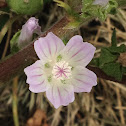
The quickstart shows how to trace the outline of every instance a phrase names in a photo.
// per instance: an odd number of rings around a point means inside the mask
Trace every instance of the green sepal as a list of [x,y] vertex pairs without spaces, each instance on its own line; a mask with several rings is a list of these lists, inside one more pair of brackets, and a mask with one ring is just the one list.
[[64,37],[62,40],[65,45],[67,44],[69,40],[68,39],[67,37]]
[[15,53],[19,51],[18,43],[18,39],[20,35],[21,31],[21,30],[17,32],[16,32],[12,39],[11,38],[10,45],[11,49],[11,53]]

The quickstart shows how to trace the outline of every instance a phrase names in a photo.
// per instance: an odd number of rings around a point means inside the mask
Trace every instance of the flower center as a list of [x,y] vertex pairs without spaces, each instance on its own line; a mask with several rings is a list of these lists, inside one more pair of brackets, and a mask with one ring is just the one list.
[[60,80],[69,79],[72,73],[71,74],[71,69],[72,67],[68,65],[69,64],[64,61],[62,61],[57,63],[56,63],[54,67],[53,65],[53,68],[52,73],[54,78]]

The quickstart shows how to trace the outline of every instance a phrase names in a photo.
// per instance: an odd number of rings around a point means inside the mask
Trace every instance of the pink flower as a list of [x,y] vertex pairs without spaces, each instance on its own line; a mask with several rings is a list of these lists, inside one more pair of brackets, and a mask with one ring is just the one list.
[[106,6],[109,1],[110,0],[96,0],[92,3],[95,5],[97,5]]
[[90,92],[93,86],[97,85],[97,78],[95,74],[91,71],[86,68],[85,68],[89,62],[90,62],[94,55],[95,49],[95,47],[89,43],[85,42],[83,42],[83,40],[81,36],[77,35],[71,38],[66,46],[64,44],[61,39],[57,37],[57,36],[50,32],[51,33],[48,33],[46,37],[42,37],[35,41],[34,46],[36,52],[40,60],[37,61],[33,64],[24,69],[25,73],[27,76],[27,82],[29,85],[29,90],[35,93],[44,92],[46,92],[46,95],[49,101],[53,104],[55,108],[57,108],[62,105],[65,106],[74,101],[75,97],[74,96],[74,92],[78,93],[81,92]]
[[36,17],[31,17],[22,27],[21,33],[18,40],[18,45],[21,49],[22,48],[31,42],[33,38],[33,33],[35,33],[39,35],[41,34],[41,28],[38,23],[38,19],[34,18]]

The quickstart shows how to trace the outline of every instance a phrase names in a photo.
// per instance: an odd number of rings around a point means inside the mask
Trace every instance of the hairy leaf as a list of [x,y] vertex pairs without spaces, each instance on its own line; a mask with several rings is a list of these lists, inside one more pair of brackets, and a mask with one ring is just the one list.
[[102,48],[101,50],[101,54],[99,60],[99,67],[101,68],[107,63],[108,63],[112,62],[116,60],[118,56],[116,55],[112,55],[114,54],[110,53],[109,49],[108,51],[107,48]]
[[108,63],[107,65],[106,63],[102,69],[106,74],[110,76],[115,78],[120,81],[122,80],[122,77],[123,73],[121,65],[118,63]]

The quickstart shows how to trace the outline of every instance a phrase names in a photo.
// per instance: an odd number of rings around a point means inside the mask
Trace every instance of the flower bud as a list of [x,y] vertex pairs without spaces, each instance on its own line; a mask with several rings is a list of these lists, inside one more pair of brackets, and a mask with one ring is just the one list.
[[40,35],[41,33],[41,28],[38,23],[38,19],[34,18],[36,17],[31,17],[22,27],[22,29],[18,40],[18,44],[19,48],[22,48],[31,42],[33,38],[33,33],[37,33],[35,34]]
[[43,1],[44,0],[6,0],[7,3],[12,10],[13,11],[17,13],[18,14],[23,14],[30,15],[34,14],[40,10],[42,9]]
[[95,5],[97,5],[106,6],[109,1],[110,0],[96,0],[92,3]]

